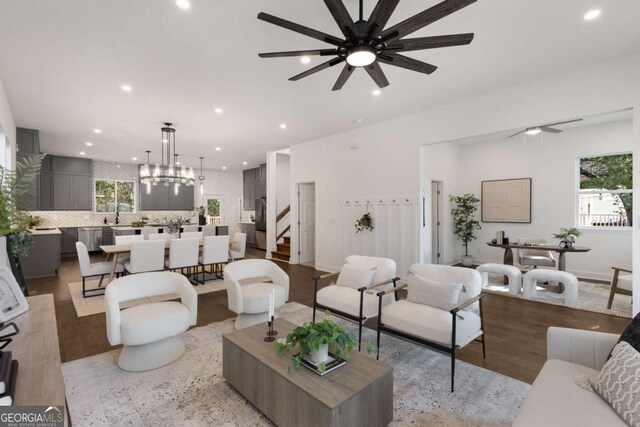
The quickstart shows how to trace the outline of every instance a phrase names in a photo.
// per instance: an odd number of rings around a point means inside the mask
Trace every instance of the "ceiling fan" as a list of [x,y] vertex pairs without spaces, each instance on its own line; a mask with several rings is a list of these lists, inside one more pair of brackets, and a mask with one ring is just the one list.
[[525,133],[532,136],[538,134],[542,132],[556,133],[561,133],[563,130],[553,128],[550,126],[555,126],[575,122],[581,121],[584,119],[575,119],[573,120],[565,121],[548,124],[534,127],[530,127],[520,131],[508,137],[509,138]]
[[341,0],[323,0],[341,30],[344,39],[331,35],[261,12],[257,17],[261,20],[330,44],[332,48],[296,51],[264,53],[258,54],[262,58],[271,58],[305,56],[336,56],[330,60],[290,78],[291,81],[296,81],[320,71],[342,63],[346,63],[332,90],[340,90],[356,68],[363,67],[380,88],[387,87],[389,83],[381,68],[380,63],[399,67],[427,74],[433,73],[438,67],[400,54],[402,52],[471,44],[474,33],[459,34],[402,39],[408,35],[453,13],[473,3],[478,0],[446,0],[414,16],[386,29],[385,27],[400,0],[379,0],[367,21],[363,19],[363,0],[359,0],[359,19],[354,22]]

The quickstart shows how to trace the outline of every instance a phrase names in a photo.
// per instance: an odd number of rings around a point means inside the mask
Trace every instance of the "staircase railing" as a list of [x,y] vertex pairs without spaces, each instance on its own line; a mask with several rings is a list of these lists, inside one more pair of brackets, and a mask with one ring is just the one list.
[[[276,227],[277,229],[277,225],[290,211],[291,207],[292,206],[288,205],[276,216]],[[289,223],[277,236],[276,238],[276,242],[277,242],[289,231],[291,227]]]

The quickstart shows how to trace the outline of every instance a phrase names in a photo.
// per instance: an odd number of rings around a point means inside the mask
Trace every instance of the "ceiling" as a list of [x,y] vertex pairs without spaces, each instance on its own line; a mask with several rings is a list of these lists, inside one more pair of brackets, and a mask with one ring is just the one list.
[[[216,170],[226,166],[229,171],[252,167],[265,161],[265,152],[486,93],[639,51],[640,2],[629,0],[548,0],[524,1],[482,0],[414,34],[418,36],[476,32],[472,45],[408,53],[413,57],[440,66],[431,76],[382,65],[391,85],[374,98],[374,82],[360,69],[340,92],[330,91],[342,67],[321,72],[295,83],[286,79],[320,62],[316,57],[306,66],[296,58],[259,59],[258,52],[326,47],[322,43],[255,19],[260,10],[339,36],[339,31],[323,2],[287,0],[191,0],[190,10],[179,9],[173,0],[41,0],[37,2],[0,0],[0,75],[18,126],[40,129],[42,150],[46,152],[76,156],[83,150],[90,158],[131,162],[134,156],[142,160],[147,149],[152,151],[152,162],[159,158],[161,123],[167,121],[175,122],[177,149],[183,162],[196,167],[199,155],[205,156],[205,169]],[[438,2],[406,0],[399,5],[388,25],[394,24]],[[592,7],[602,8],[602,16],[592,22],[583,21],[583,14]],[[356,13],[357,0],[343,0],[353,17]],[[375,1],[365,0],[365,16],[371,12]],[[126,94],[119,87],[129,84],[134,90]],[[222,114],[214,113],[216,107],[224,109]]]

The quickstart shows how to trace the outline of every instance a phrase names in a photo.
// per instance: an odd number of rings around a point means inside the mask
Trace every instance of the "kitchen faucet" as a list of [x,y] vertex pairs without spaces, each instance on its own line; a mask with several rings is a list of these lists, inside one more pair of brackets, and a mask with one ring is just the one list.
[[115,224],[118,225],[119,223],[119,209],[120,208],[116,207],[116,213]]

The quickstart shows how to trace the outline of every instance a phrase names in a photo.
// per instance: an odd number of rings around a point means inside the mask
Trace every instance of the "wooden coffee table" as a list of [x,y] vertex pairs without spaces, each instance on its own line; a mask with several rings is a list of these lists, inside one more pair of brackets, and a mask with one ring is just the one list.
[[[223,335],[223,377],[272,421],[280,426],[387,426],[393,419],[393,371],[390,366],[364,353],[352,352],[350,361],[344,366],[322,377],[303,367],[289,369],[291,362],[290,356],[277,356],[274,344],[263,341],[267,328],[266,323]],[[274,327],[279,333],[278,338],[284,337],[297,326],[283,319],[276,319]]]

